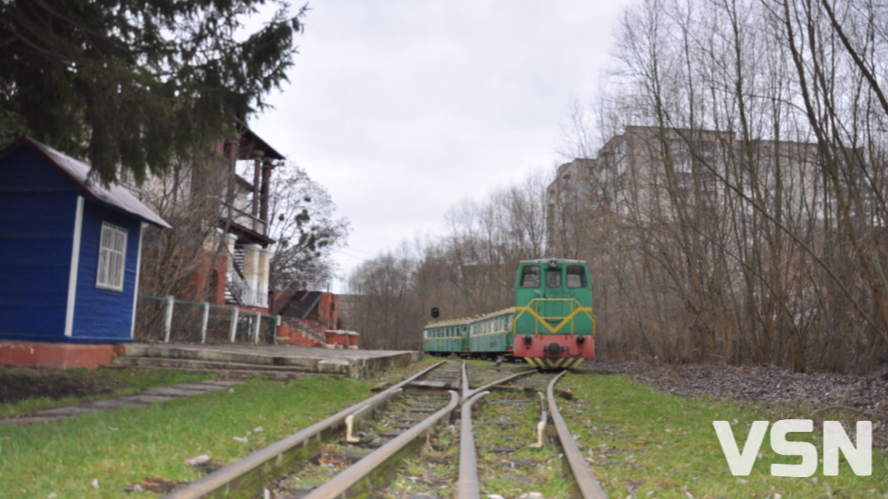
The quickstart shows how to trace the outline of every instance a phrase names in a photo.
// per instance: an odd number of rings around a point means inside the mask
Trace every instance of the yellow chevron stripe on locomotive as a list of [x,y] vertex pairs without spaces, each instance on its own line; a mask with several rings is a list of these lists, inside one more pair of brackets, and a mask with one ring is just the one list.
[[581,358],[567,358],[563,357],[559,358],[549,358],[525,357],[524,360],[532,366],[536,368],[547,370],[560,369],[568,369],[576,367],[585,359]]

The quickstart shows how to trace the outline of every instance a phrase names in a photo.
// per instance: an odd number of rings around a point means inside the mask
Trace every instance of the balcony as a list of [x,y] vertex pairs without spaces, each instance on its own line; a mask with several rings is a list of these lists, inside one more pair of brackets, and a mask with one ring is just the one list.
[[230,219],[232,223],[252,231],[262,236],[268,237],[268,225],[266,221],[254,216],[249,213],[239,209],[223,201],[220,207],[221,212],[220,217],[224,220]]

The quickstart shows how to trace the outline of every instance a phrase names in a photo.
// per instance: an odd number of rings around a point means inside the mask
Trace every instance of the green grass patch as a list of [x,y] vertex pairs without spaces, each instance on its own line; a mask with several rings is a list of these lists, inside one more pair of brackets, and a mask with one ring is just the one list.
[[[11,498],[44,498],[53,492],[59,497],[122,497],[126,486],[156,479],[191,482],[203,475],[184,463],[185,459],[207,453],[215,463],[229,464],[322,419],[370,395],[372,389],[385,375],[378,374],[365,381],[344,380],[316,377],[287,383],[259,378],[234,387],[233,392],[225,390],[141,408],[126,408],[111,412],[81,415],[61,422],[28,426],[0,426],[0,482],[5,485],[0,496]],[[408,374],[405,369],[388,374],[395,378]],[[247,438],[247,443],[236,441],[234,437]],[[94,478],[100,484],[97,490],[92,484]],[[143,497],[155,496],[148,492],[137,495]],[[411,372],[423,366],[411,366]]]
[[[826,497],[846,498],[881,497],[888,491],[888,460],[883,452],[872,449],[872,475],[857,477],[842,456],[838,476],[823,476],[821,461],[814,476],[803,478],[771,477],[771,464],[799,464],[801,457],[778,455],[770,449],[770,427],[759,451],[761,455],[748,476],[732,476],[711,422],[718,420],[731,422],[737,444],[742,452],[752,422],[759,420],[773,422],[792,418],[815,419],[815,430],[810,433],[792,433],[787,439],[814,443],[819,459],[823,458],[821,416],[810,418],[811,408],[795,407],[791,408],[736,402],[715,398],[689,398],[667,395],[633,383],[626,375],[567,374],[558,387],[571,387],[581,403],[558,402],[562,414],[586,456],[595,462],[590,463],[608,497],[619,498],[633,495],[640,498],[775,498],[777,493],[784,499]],[[854,426],[845,421],[846,432]]]

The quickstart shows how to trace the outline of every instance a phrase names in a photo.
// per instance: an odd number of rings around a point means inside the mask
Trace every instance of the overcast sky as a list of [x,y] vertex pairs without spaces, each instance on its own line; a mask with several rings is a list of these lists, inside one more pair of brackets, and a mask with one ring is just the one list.
[[299,164],[330,191],[341,215],[352,221],[348,247],[334,254],[344,277],[363,261],[416,236],[441,233],[448,208],[463,198],[480,198],[495,189],[517,183],[532,170],[548,170],[567,159],[560,153],[561,131],[573,100],[587,100],[608,60],[611,41],[621,10],[629,1],[567,0],[313,0],[305,22],[305,32],[297,38],[299,53],[289,74],[290,82],[268,99],[275,108],[253,118],[249,126],[281,153]]

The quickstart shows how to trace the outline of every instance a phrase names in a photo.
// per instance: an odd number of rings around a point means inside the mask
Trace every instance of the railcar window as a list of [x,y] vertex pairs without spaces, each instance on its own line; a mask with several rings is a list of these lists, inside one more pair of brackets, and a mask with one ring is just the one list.
[[546,286],[552,288],[561,287],[561,269],[547,269],[546,274]]
[[540,278],[540,268],[537,266],[525,266],[522,271],[521,286],[523,288],[536,288],[540,286],[541,279]]
[[587,287],[587,283],[585,269],[581,266],[568,266],[566,271],[567,279],[567,288],[583,288]]

